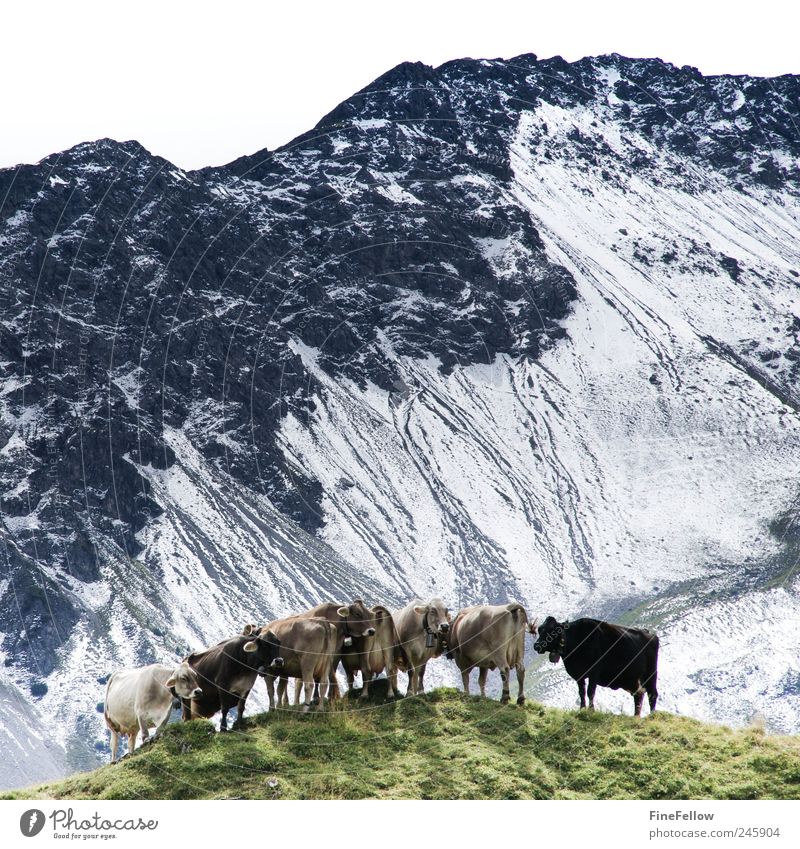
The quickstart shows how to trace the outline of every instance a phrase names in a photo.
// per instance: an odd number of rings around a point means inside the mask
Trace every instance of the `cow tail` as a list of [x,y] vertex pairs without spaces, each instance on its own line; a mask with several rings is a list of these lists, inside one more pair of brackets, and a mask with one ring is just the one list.
[[514,601],[507,604],[506,609],[512,616],[513,621],[516,623],[519,619],[520,613],[522,622],[526,624],[528,623],[528,617],[525,608],[518,602]]

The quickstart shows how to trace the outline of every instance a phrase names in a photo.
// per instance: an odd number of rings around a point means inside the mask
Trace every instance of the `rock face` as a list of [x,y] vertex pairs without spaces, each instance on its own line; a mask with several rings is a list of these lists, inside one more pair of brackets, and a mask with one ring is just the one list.
[[[169,658],[262,620],[332,597],[399,603],[414,594],[440,594],[457,606],[517,596],[536,614],[596,614],[651,625],[664,635],[661,677],[664,708],[740,723],[757,711],[782,730],[800,729],[795,523],[800,351],[800,78],[704,77],[691,68],[612,55],[569,62],[526,55],[507,60],[400,65],[339,106],[312,130],[276,152],[263,151],[221,167],[186,173],[133,142],[97,141],[0,174],[0,459],[4,561],[0,589],[3,708],[32,739],[67,741],[63,753],[43,745],[31,755],[25,781],[92,764],[103,755],[102,678],[117,665]],[[535,694],[571,705],[573,684],[550,668],[532,677]],[[627,704],[619,694],[606,694],[608,707]],[[20,784],[17,766],[1,782]]]

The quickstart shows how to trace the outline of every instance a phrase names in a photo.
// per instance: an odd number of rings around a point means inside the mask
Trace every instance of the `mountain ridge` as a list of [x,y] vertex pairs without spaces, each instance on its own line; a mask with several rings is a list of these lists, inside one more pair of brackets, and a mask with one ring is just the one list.
[[[778,730],[797,730],[800,712],[791,620],[797,610],[792,533],[796,496],[800,306],[797,299],[800,165],[800,78],[702,77],[694,69],[612,55],[581,60],[455,60],[434,68],[400,65],[359,91],[287,146],[186,173],[133,141],[82,143],[33,165],[0,171],[0,467],[6,569],[0,587],[2,682],[7,713],[40,729],[38,776],[60,758],[66,769],[89,766],[105,751],[96,684],[114,665],[172,659],[252,620],[284,614],[336,592],[394,604],[411,595],[446,595],[451,606],[515,596],[537,611],[628,616],[640,624],[664,623],[668,706],[704,718],[715,713],[738,724],[760,710]],[[550,669],[541,671],[533,694],[567,705],[574,696]],[[711,640],[710,621],[726,632],[718,651],[697,659],[693,640]],[[70,741],[69,752],[48,754],[45,716]],[[742,652],[744,637],[769,664]]]

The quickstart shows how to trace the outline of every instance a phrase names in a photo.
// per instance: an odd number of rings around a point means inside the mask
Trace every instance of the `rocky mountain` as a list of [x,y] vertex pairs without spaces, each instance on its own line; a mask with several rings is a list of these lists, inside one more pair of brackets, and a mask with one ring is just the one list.
[[[665,709],[741,725],[757,713],[782,732],[800,729],[797,552],[800,311],[800,78],[705,77],[692,68],[610,54],[574,62],[525,55],[509,60],[458,60],[436,68],[408,62],[388,72],[284,148],[256,153],[224,167],[185,172],[133,142],[95,141],[0,174],[0,463],[3,549],[0,595],[1,784],[16,785],[95,764],[107,751],[100,712],[104,676],[117,665],[172,658],[239,628],[335,596],[398,603],[414,595],[440,594],[453,607],[517,596],[534,615],[597,615],[654,627],[662,636],[661,687]],[[560,668],[531,674],[532,695],[571,706],[575,687]],[[602,703],[617,711],[628,698],[608,691]]]

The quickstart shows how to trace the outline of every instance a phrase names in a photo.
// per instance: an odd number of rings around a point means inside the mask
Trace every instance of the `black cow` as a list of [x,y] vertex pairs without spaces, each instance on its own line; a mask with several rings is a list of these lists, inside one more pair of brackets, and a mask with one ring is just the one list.
[[644,693],[647,693],[651,712],[655,711],[657,699],[657,670],[659,638],[650,631],[620,626],[589,618],[560,623],[549,615],[538,629],[538,637],[533,647],[540,655],[549,652],[549,660],[555,664],[561,658],[568,673],[578,684],[581,708],[586,708],[586,682],[588,678],[589,709],[594,709],[594,695],[597,686],[626,690],[633,695],[635,716],[640,716]]
[[218,711],[222,712],[220,731],[227,731],[227,715],[233,706],[237,706],[237,716],[233,728],[241,727],[247,697],[259,674],[263,674],[269,669],[279,669],[283,666],[278,639],[270,630],[263,634],[247,633],[224,641],[206,650],[189,655],[185,660],[194,671],[201,682],[202,696],[191,700],[182,700],[182,719],[187,720],[197,718],[210,718]]

